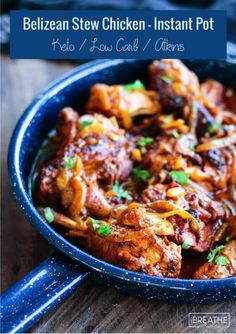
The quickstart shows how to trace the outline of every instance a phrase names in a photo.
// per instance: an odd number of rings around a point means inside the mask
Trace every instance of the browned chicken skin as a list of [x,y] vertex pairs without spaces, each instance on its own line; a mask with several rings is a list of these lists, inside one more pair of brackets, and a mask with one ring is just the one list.
[[197,76],[186,67],[181,61],[177,60],[170,60],[166,59],[161,61],[155,61],[150,65],[149,70],[150,83],[151,89],[157,91],[159,98],[161,104],[163,108],[169,112],[173,113],[178,116],[183,116],[188,118],[192,107],[195,100],[199,98],[200,92],[200,87],[199,82]]
[[[123,267],[127,269],[161,277],[170,277],[175,278],[179,276],[181,265],[181,248],[166,238],[162,238],[149,231],[141,231],[136,233],[135,239],[124,242],[112,241],[107,238],[102,238],[94,233],[88,233],[86,237],[86,242],[85,247],[97,256],[113,264]],[[76,236],[76,232],[70,232],[70,236]]]
[[201,264],[194,265],[196,272],[189,272],[188,276],[197,279],[218,278],[236,276],[236,130],[235,93],[227,89],[220,83],[210,79],[200,84],[196,75],[178,60],[153,61],[149,68],[150,86],[152,90],[147,90],[139,80],[127,85],[113,85],[97,84],[92,87],[88,101],[85,107],[86,113],[81,116],[71,108],[64,108],[59,114],[56,134],[49,138],[46,148],[53,149],[55,152],[39,161],[33,177],[35,181],[34,200],[41,207],[39,210],[46,220],[62,226],[67,230],[66,236],[79,246],[83,247],[99,258],[127,269],[161,277],[181,278],[182,267],[189,254],[198,258],[201,254]]
[[188,239],[190,243],[189,249],[199,252],[204,252],[209,251],[212,245],[212,238],[218,229],[224,219],[226,214],[223,205],[219,202],[213,201],[206,195],[190,186],[186,187],[183,187],[175,183],[172,183],[168,185],[157,185],[151,186],[144,190],[142,197],[145,202],[158,211],[158,208],[162,209],[164,207],[164,203],[168,203],[169,206],[173,206],[172,210],[173,215],[169,217],[169,220],[173,225],[175,232],[173,239],[176,243],[182,245],[185,239]]
[[128,130],[131,126],[133,117],[141,115],[152,115],[158,113],[161,107],[158,101],[156,93],[153,91],[140,90],[140,89],[127,90],[121,85],[114,85],[110,86],[103,84],[96,84],[91,88],[91,92],[89,100],[86,107],[87,112],[99,112],[107,116],[115,116],[119,121],[120,119],[122,125]]
[[[84,184],[84,187],[81,186],[81,193],[86,188],[87,197],[86,198],[86,206],[92,210],[91,214],[94,214],[94,210],[96,211],[97,202],[101,202],[105,205],[105,199],[103,198],[102,191],[114,183],[114,180],[125,181],[129,175],[133,166],[133,162],[131,159],[131,151],[133,146],[126,137],[123,130],[118,128],[117,123],[113,124],[113,120],[99,115],[93,117],[94,123],[97,122],[95,131],[91,134],[86,132],[86,128],[79,131],[80,124],[84,122],[91,122],[92,116],[83,116],[79,119],[77,113],[69,108],[64,108],[59,115],[59,121],[58,132],[62,139],[63,144],[52,161],[46,166],[42,168],[37,178],[38,189],[37,196],[42,203],[53,203],[55,200],[55,194],[61,191],[63,198],[64,191],[62,183],[66,183],[66,191],[67,205],[63,206],[67,206],[72,203],[68,198],[69,193],[74,194],[72,189],[70,193],[70,186],[76,189],[76,183]],[[81,163],[78,162],[77,169],[83,168],[79,172],[82,176],[82,180],[71,179],[69,174],[65,167],[66,159],[79,155]],[[65,132],[63,135],[62,124],[62,119],[64,119]],[[85,186],[86,181],[91,183]],[[74,182],[75,188],[70,184]],[[64,116],[67,112],[67,117]],[[71,120],[73,118],[73,125]]]

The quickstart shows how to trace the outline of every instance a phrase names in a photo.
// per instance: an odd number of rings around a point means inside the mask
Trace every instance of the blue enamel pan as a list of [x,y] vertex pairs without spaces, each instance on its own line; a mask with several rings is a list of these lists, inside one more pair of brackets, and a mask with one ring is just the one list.
[[[111,286],[123,292],[131,294],[147,299],[159,300],[172,303],[211,303],[236,299],[236,278],[231,278],[211,280],[195,280],[160,278],[125,270],[102,261],[73,245],[43,220],[35,208],[28,193],[28,179],[35,156],[42,142],[50,130],[55,126],[58,112],[65,106],[71,106],[77,109],[84,104],[88,96],[89,88],[97,82],[103,82],[108,84],[133,82],[137,78],[146,82],[148,61],[128,60],[92,61],[77,68],[45,89],[43,93],[38,96],[25,112],[18,123],[12,137],[9,150],[9,171],[13,193],[26,218],[41,235],[56,249],[55,253],[41,264],[2,295],[1,304],[1,332],[20,332],[24,331],[49,310],[81,285],[89,275],[104,284]],[[236,89],[236,65],[231,62],[219,61],[185,61],[186,65],[196,72],[201,80],[210,77],[217,79],[226,85]]]

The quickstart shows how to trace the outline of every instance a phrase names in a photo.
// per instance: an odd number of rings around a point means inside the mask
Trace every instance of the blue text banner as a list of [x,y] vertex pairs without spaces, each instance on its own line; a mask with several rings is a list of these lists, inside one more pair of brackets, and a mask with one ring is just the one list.
[[226,11],[203,10],[175,11],[103,11],[70,11],[36,10],[32,11],[22,10],[11,12],[11,58],[69,59],[130,58],[141,59],[166,58],[194,59],[226,59]]

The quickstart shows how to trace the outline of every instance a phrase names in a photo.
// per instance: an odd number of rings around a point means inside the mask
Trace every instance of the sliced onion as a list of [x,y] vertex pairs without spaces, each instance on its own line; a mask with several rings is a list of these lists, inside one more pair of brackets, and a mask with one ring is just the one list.
[[87,230],[87,226],[86,223],[80,220],[78,221],[73,220],[66,216],[55,211],[56,210],[51,209],[53,213],[54,217],[54,222],[62,226],[63,226],[72,230],[80,230],[84,231]]
[[230,145],[236,144],[236,133],[233,133],[233,134],[226,137],[220,138],[215,139],[206,143],[198,145],[196,148],[196,152],[203,152],[211,149],[218,148],[222,148],[228,146],[232,146]]
[[75,176],[71,182],[71,185],[74,190],[74,197],[71,205],[69,209],[72,216],[74,216],[78,214],[82,209],[84,207],[86,198],[87,190],[86,184],[79,178],[81,177]]
[[173,210],[178,210],[178,206],[176,204],[172,203],[169,201],[165,201],[159,200],[161,201],[155,201],[149,204],[148,203],[148,208],[149,207],[158,212],[167,212]]
[[188,219],[192,221],[193,222],[194,222],[199,225],[198,221],[188,212],[184,210],[180,210],[182,209],[178,210],[174,210],[169,212],[162,213],[160,213],[157,215],[161,218],[167,218],[172,216],[177,215],[185,219]]

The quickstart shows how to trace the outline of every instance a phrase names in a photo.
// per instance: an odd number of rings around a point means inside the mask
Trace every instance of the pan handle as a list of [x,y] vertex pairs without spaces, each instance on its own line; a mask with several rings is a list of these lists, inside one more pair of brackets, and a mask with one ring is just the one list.
[[2,294],[1,299],[1,333],[16,333],[25,331],[50,309],[55,306],[82,284],[90,272],[83,271],[76,262],[56,251],[52,256],[49,257],[37,267]]

